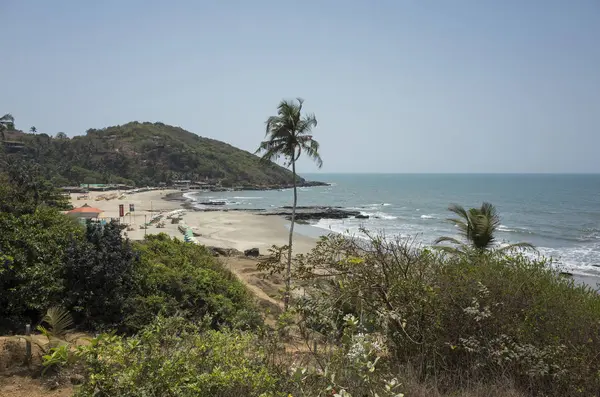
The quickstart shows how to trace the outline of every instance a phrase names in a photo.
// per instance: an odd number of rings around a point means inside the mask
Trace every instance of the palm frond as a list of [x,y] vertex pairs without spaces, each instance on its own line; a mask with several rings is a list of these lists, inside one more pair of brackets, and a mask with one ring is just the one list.
[[470,219],[469,218],[469,215],[465,209],[465,208],[457,204],[451,204],[448,208],[448,210],[454,213],[460,217],[466,220]]
[[[490,249],[496,241],[496,233],[501,221],[496,209],[491,203],[483,202],[480,208],[472,208],[468,210],[461,206],[456,204],[450,205],[448,209],[459,217],[446,219],[459,228],[459,234],[475,249],[479,251]],[[517,243],[502,248],[499,250],[508,250],[518,248],[536,249],[531,244],[525,243]],[[446,241],[457,245],[458,240],[451,238],[443,237],[435,241],[437,243]]]
[[520,243],[515,243],[504,246],[496,249],[497,252],[503,252],[518,249],[532,250],[536,252],[537,252],[537,250],[534,245],[524,242],[518,242]]
[[312,159],[316,164],[318,168],[322,168],[323,164],[323,161],[318,151],[319,147],[318,141],[312,140],[311,141],[308,145],[301,146],[304,148],[304,151],[308,157]]
[[280,117],[276,116],[270,116],[265,123],[266,127],[265,136],[267,136],[274,130],[278,129],[278,126],[282,125],[283,121]]
[[318,152],[319,146],[318,142],[312,139],[311,131],[317,124],[316,117],[312,114],[302,116],[303,99],[297,98],[295,101],[291,100],[282,100],[278,106],[278,111],[277,116],[272,116],[267,119],[266,124],[266,134],[267,140],[260,143],[259,147],[255,153],[261,155],[261,160],[266,162],[275,161],[282,157],[285,158],[284,166],[289,166],[300,157],[303,152],[316,162],[319,168],[322,167],[323,162]]
[[463,242],[460,241],[454,238],[446,236],[443,236],[438,238],[434,241],[435,246],[436,245],[441,243],[445,243],[445,242],[457,245],[463,245]]
[[56,306],[48,309],[46,314],[41,321],[44,322],[48,325],[48,333],[55,337],[59,337],[65,334],[68,329],[73,325],[73,320],[69,312],[65,309],[61,307]]
[[461,248],[449,246],[436,246],[432,247],[433,249],[450,254],[457,255],[463,255],[466,253],[464,245],[461,245]]
[[316,127],[318,123],[316,118],[314,114],[308,114],[303,117],[299,122],[297,127],[297,131],[296,135],[299,136],[304,136],[311,133],[312,129]]

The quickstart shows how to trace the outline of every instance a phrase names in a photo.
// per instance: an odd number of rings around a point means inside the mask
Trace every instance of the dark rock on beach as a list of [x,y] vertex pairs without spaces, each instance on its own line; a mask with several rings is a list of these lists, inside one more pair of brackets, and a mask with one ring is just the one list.
[[[328,207],[312,206],[310,207],[298,207],[296,211],[295,219],[303,221],[326,219],[344,219],[361,215],[359,211],[353,211],[342,209],[338,207]],[[291,220],[292,209],[288,207],[284,207],[277,210],[264,212],[260,215],[270,216],[274,215],[287,217],[286,218]]]
[[202,205],[220,206],[226,205],[226,202],[224,201],[207,201],[203,202],[198,203]]
[[252,248],[244,251],[244,255],[247,257],[257,257],[260,255],[259,250],[258,248]]
[[238,256],[242,255],[242,252],[236,249],[230,248],[225,248],[209,246],[210,247],[206,247],[208,250],[212,252],[214,256],[222,256],[227,257]]
[[355,218],[358,219],[369,219],[369,215],[358,214],[360,215],[356,215]]

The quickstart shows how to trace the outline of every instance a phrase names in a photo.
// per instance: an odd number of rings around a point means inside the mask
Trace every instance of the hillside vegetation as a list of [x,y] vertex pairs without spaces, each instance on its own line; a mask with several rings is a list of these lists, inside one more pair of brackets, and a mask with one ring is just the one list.
[[[293,180],[291,171],[272,163],[261,163],[255,155],[220,141],[202,137],[181,128],[158,123],[148,123],[131,122],[126,124],[99,129],[89,129],[84,136],[77,136],[70,139],[61,132],[55,138],[45,134],[28,134],[17,131],[4,131],[3,136],[5,142],[0,151],[0,164],[20,160],[33,160],[44,169],[45,177],[58,185],[89,183],[121,183],[141,185],[153,185],[178,179],[203,180],[220,183],[224,186],[233,186],[262,188],[290,186]],[[304,179],[298,178],[300,184],[305,183]]]
[[[56,188],[43,179],[40,166],[23,163],[0,174],[0,336],[0,395],[10,395],[1,383],[6,374],[25,370],[55,386],[71,382],[77,397],[145,396],[300,397],[525,397],[600,396],[600,294],[561,275],[543,258],[531,258],[518,251],[467,245],[480,235],[485,209],[468,210],[470,226],[461,249],[447,252],[414,244],[414,240],[388,239],[364,232],[369,241],[332,234],[319,240],[312,252],[292,258],[292,292],[288,311],[262,313],[241,281],[205,247],[158,235],[134,243],[123,237],[117,223],[81,225],[60,211],[68,204]],[[270,255],[261,257],[257,267],[269,283],[285,275],[287,247],[273,247]],[[25,359],[25,340],[37,340],[38,352],[28,367],[19,366]],[[81,345],[67,332],[69,328],[95,335]],[[33,324],[35,337],[5,336],[23,330],[25,324]],[[12,350],[3,348],[1,342],[12,343]]]

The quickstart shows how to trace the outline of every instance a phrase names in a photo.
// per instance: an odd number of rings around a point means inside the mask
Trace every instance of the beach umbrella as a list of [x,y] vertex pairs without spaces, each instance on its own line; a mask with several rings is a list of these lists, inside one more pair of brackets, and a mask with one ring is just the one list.
[[83,206],[72,210],[67,212],[68,215],[73,216],[79,218],[91,219],[100,217],[100,216],[103,211],[97,208],[91,207],[86,204],[86,205]]

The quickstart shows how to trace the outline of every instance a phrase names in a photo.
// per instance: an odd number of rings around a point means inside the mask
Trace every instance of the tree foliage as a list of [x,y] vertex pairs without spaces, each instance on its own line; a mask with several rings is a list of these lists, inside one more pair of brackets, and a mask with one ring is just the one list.
[[188,322],[182,318],[168,318],[160,317],[137,336],[125,340],[109,335],[103,335],[81,351],[89,372],[86,381],[76,393],[78,397],[96,396],[99,389],[106,396],[217,396],[225,397],[242,396],[275,396],[277,379],[269,369],[266,355],[259,346],[255,335],[231,331],[216,332]]
[[292,166],[293,202],[288,247],[288,260],[285,280],[286,288],[284,298],[284,307],[286,311],[289,304],[291,280],[291,264],[295,215],[297,204],[297,185],[296,162],[303,153],[315,162],[320,169],[323,163],[319,153],[319,144],[311,135],[312,129],[318,125],[314,114],[302,115],[303,99],[297,97],[296,101],[283,100],[279,103],[277,115],[269,117],[266,122],[266,140],[260,143],[256,153],[260,153],[262,161],[269,163],[283,157],[286,166]]
[[492,382],[507,379],[527,395],[550,396],[577,395],[597,395],[600,390],[598,351],[600,347],[600,298],[597,292],[560,276],[543,257],[530,259],[518,251],[486,251],[477,256],[444,254],[418,245],[411,240],[389,239],[367,234],[369,241],[334,235],[323,238],[310,254],[298,256],[294,263],[294,278],[304,293],[294,307],[300,318],[298,330],[309,339],[332,344],[340,344],[346,326],[344,320],[349,314],[360,320],[362,334],[380,339],[386,346],[393,366],[411,368],[419,380],[436,379],[441,390],[455,391],[481,380]]
[[243,329],[254,328],[262,322],[251,297],[242,283],[230,272],[225,269],[204,247],[182,242],[163,234],[154,236],[148,236],[145,241],[138,243],[135,247],[141,255],[140,275],[141,279],[141,292],[131,302],[125,322],[130,330],[138,330],[152,321],[157,313],[168,315],[180,315],[192,320],[210,316],[211,326],[216,329],[226,326]]
[[40,165],[47,180],[61,180],[70,184],[91,183],[120,183],[142,185],[152,185],[179,179],[219,181],[223,186],[244,185],[260,185],[267,186],[291,184],[291,172],[273,163],[261,163],[256,156],[220,141],[201,137],[178,127],[169,126],[162,123],[132,123],[100,129],[89,129],[84,136],[76,136],[70,139],[63,133],[58,133],[55,139],[45,134],[26,134],[16,131],[11,132],[10,139],[24,143],[24,149],[0,155],[6,159],[29,159]]
[[28,161],[23,161],[19,159],[12,159],[9,163],[5,164],[5,173],[0,173],[0,211],[17,215],[30,214],[34,213],[38,208],[42,206],[54,208],[58,210],[66,210],[71,208],[68,198],[61,193],[51,182],[44,178],[43,171],[39,165]]
[[495,207],[491,203],[484,202],[480,208],[472,208],[468,210],[457,204],[453,204],[447,209],[458,216],[455,218],[449,218],[448,221],[456,227],[464,242],[452,237],[441,237],[435,240],[435,244],[448,243],[455,245],[455,247],[445,246],[438,246],[438,248],[447,252],[456,253],[460,252],[465,253],[471,248],[477,251],[492,249],[503,250],[507,251],[517,248],[523,248],[534,249],[531,244],[522,242],[503,246],[504,247],[495,247],[497,230],[500,225],[500,218]]
[[10,114],[6,114],[1,117],[0,118],[0,132],[3,132],[7,130],[12,130],[15,128],[14,123],[14,117]]
[[9,329],[20,328],[26,323],[37,322],[46,309],[59,301],[64,292],[62,277],[63,263],[69,243],[82,237],[82,230],[73,220],[59,213],[56,209],[48,207],[40,207],[31,213],[17,214],[6,212],[0,212],[0,252],[10,257],[0,271],[0,325]]
[[109,329],[123,330],[122,321],[127,314],[125,310],[128,299],[138,293],[138,277],[136,273],[136,266],[139,259],[130,242],[121,237],[121,227],[116,223],[112,222],[106,225],[88,224],[84,241],[74,240],[68,249],[64,264],[64,275],[65,289],[64,306],[69,308],[73,311],[76,322],[85,328],[92,329]]
[[42,181],[27,163],[21,167],[11,168],[8,175],[0,175],[6,182],[0,186],[0,332],[22,328],[23,324],[39,322],[48,308],[58,305],[70,311],[77,327],[90,330],[114,330],[122,332],[135,332],[150,323],[159,312],[170,315],[179,314],[195,322],[210,315],[213,328],[230,327],[249,329],[260,325],[261,319],[251,298],[242,283],[222,267],[204,247],[181,242],[164,235],[148,237],[146,241],[133,244],[122,236],[120,224],[112,223],[104,225],[90,223],[84,228],[72,218],[59,212],[63,205],[62,196],[56,192],[51,184]]

